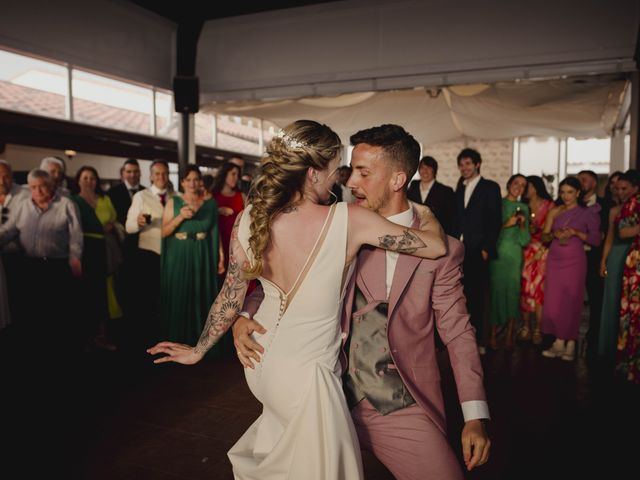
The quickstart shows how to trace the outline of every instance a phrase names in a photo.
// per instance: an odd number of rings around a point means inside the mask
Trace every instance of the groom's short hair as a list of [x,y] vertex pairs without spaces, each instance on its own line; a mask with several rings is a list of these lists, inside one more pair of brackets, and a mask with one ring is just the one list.
[[420,159],[420,146],[413,136],[408,133],[404,128],[398,125],[389,124],[379,126],[359,131],[350,137],[351,145],[365,144],[381,147],[387,160],[406,173],[407,179],[411,179],[417,171]]

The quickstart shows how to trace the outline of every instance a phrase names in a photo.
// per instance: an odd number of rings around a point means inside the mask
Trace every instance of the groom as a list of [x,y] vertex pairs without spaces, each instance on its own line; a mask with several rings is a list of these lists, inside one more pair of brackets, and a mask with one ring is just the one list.
[[[483,375],[473,328],[470,324],[461,282],[464,248],[458,240],[448,236],[449,253],[440,259],[431,260],[365,247],[359,254],[355,272],[347,284],[342,320],[343,350],[341,356],[344,389],[362,449],[369,450],[389,469],[396,479],[463,479],[463,473],[447,440],[444,403],[440,386],[434,335],[435,327],[449,352],[465,423],[462,435],[463,457],[468,470],[487,462],[490,445],[482,420],[489,417],[483,385]],[[377,212],[398,224],[417,227],[418,221],[407,199],[405,187],[418,168],[420,148],[416,140],[401,127],[394,125],[383,125],[355,133],[351,138],[353,172],[347,184],[356,198],[356,203]],[[240,316],[232,328],[240,360],[247,367],[264,350],[248,336],[254,331],[265,332],[255,321]],[[244,316],[255,312],[261,300],[259,294],[246,301]]]

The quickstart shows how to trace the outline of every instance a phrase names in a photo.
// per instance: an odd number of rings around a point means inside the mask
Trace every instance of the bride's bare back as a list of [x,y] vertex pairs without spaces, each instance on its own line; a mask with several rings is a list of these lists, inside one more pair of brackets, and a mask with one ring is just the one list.
[[297,206],[290,207],[276,217],[271,226],[270,241],[263,254],[263,271],[261,276],[273,283],[285,293],[290,292],[303,269],[322,232],[323,227],[330,213],[330,207],[316,204],[309,202],[305,202]]

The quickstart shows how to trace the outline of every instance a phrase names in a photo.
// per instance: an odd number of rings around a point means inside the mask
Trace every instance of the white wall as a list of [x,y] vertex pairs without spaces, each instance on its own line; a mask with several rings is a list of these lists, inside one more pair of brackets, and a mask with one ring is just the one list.
[[636,69],[633,59],[640,20],[640,4],[634,0],[585,1],[579,0],[520,2],[461,0],[351,0],[207,21],[200,38],[197,69],[205,101],[216,101],[328,95],[350,92],[542,77],[564,73],[570,75]]
[[506,183],[512,173],[513,155],[513,140],[509,139],[503,140],[473,140],[465,140],[445,142],[423,146],[422,156],[430,155],[438,161],[438,171],[437,180],[455,189],[460,175],[457,165],[457,156],[463,148],[474,148],[480,153],[483,160],[481,168],[482,177],[498,182],[504,196],[506,192]]
[[124,0],[21,0],[2,2],[0,13],[0,45],[58,60],[146,84],[170,89],[172,82],[175,25],[167,20]]

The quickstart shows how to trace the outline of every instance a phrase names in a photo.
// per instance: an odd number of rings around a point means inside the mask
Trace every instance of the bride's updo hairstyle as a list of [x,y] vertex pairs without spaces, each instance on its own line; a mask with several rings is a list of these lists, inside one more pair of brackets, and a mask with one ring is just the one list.
[[254,181],[250,195],[252,207],[250,214],[251,218],[249,244],[254,261],[246,271],[248,278],[255,278],[261,275],[263,268],[262,255],[269,242],[272,221],[286,207],[291,206],[296,194],[302,195],[308,168],[320,171],[327,169],[330,161],[334,159],[341,149],[341,141],[338,135],[327,126],[310,120],[299,120],[287,126],[271,140],[266,149],[266,156],[262,159],[260,172]]

